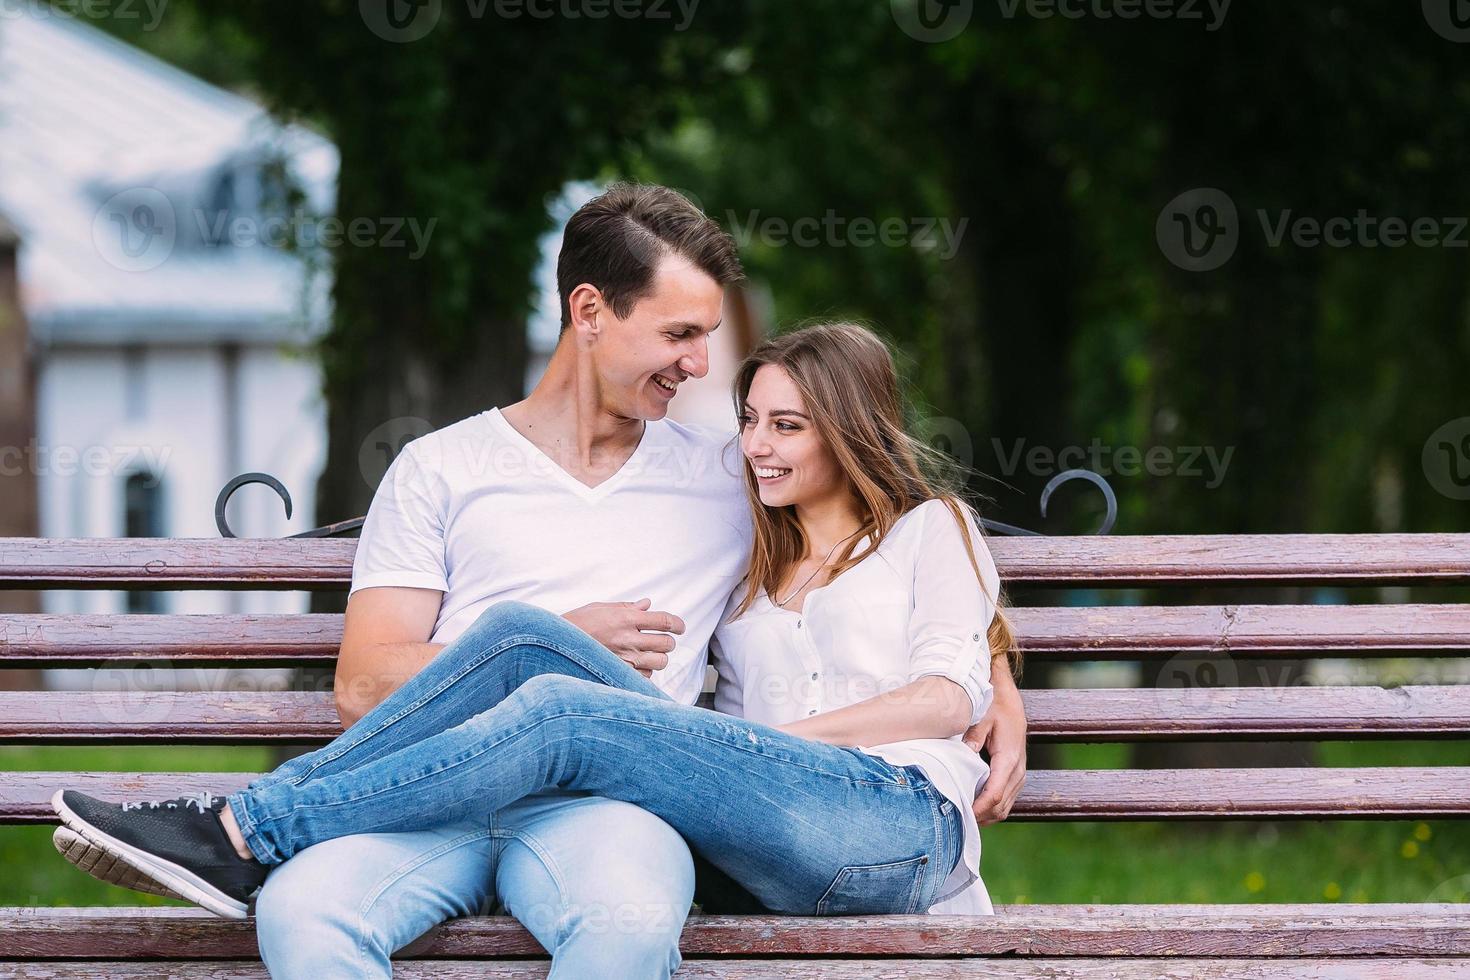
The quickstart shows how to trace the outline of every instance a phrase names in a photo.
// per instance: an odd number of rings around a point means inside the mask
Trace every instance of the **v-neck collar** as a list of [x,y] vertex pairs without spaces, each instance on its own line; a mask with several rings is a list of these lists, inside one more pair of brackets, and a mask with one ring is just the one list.
[[617,471],[592,488],[579,480],[549,456],[538,446],[517,430],[503,415],[498,407],[489,410],[492,420],[507,438],[519,444],[528,452],[541,459],[556,479],[586,501],[595,502],[605,497],[633,472],[635,463],[641,464],[641,457],[647,452],[651,437],[652,422],[645,420],[645,427],[637,447]]

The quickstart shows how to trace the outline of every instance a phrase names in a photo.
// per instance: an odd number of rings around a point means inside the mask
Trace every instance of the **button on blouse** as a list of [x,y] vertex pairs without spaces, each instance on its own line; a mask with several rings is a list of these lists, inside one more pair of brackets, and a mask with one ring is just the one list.
[[[744,592],[737,586],[710,646],[716,673],[715,709],[769,725],[780,725],[875,697],[927,676],[943,676],[955,682],[970,696],[970,725],[982,718],[992,699],[988,631],[1001,583],[984,539],[966,508],[964,531],[944,500],[925,501],[899,518],[876,550],[828,584],[808,592],[801,613],[779,608],[763,592],[739,619],[731,618]],[[948,739],[919,739],[861,748],[896,765],[920,765],[945,796],[967,813],[989,767],[956,735]],[[989,913],[991,904],[976,873],[979,859],[979,828],[968,820],[963,859],[931,911]],[[982,577],[978,580],[965,547],[967,535]],[[870,542],[865,536],[852,553],[862,555]]]

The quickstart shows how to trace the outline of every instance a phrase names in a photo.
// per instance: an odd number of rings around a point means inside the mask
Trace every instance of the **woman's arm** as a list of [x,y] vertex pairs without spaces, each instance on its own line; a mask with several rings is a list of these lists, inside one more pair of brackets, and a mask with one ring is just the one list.
[[841,746],[874,746],[911,739],[948,738],[963,733],[969,724],[972,708],[970,696],[961,685],[944,677],[931,675],[920,678],[894,690],[865,700],[777,727],[788,734]]
[[[951,738],[980,721],[991,700],[991,656],[987,633],[995,608],[989,595],[999,592],[999,580],[984,541],[968,515],[962,527],[942,501],[921,504],[928,512],[913,518],[923,520],[913,551],[912,609],[908,621],[907,649],[902,655],[909,682],[883,695],[781,726],[789,733],[834,744],[873,746],[915,738]],[[964,542],[969,534],[979,562],[989,581],[988,591],[977,578]]]

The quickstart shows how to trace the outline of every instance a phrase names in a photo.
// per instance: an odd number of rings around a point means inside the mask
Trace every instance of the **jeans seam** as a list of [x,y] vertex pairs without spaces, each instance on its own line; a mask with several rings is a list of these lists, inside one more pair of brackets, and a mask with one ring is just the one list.
[[359,963],[360,975],[368,975],[365,968],[366,944],[368,930],[366,921],[368,915],[387,889],[427,862],[475,841],[492,836],[492,831],[486,830],[463,834],[428,851],[416,854],[385,875],[379,883],[361,902],[357,911],[357,929],[358,935],[357,952]]
[[571,912],[571,904],[568,896],[569,888],[559,865],[553,858],[550,850],[531,834],[518,831],[498,831],[495,835],[503,840],[515,840],[531,851],[553,882],[556,888],[559,907],[556,925],[556,942],[558,946],[566,939],[565,935]]
[[[935,887],[928,892],[937,895],[943,888],[944,883],[953,869],[954,861],[946,868],[942,866],[944,862],[938,859],[944,856],[946,838],[943,811],[943,803],[948,801],[931,782],[924,791],[928,799],[935,828],[934,848],[936,852],[930,863],[942,874],[935,876]],[[922,911],[927,912],[932,902],[925,905]],[[958,855],[954,860],[958,862]]]
[[[735,742],[726,743],[703,734],[636,720],[582,712],[568,713],[551,716],[561,718],[587,718],[622,723],[669,732],[734,748],[745,753],[761,755]],[[472,756],[415,776],[408,780],[391,785],[386,789],[399,789],[419,781],[448,772],[475,759],[514,738],[531,731],[529,725],[501,738]],[[899,789],[913,789],[908,786],[887,781],[875,782],[808,766],[791,760],[768,756],[761,756],[821,776],[845,780],[849,783]],[[351,804],[378,794],[374,793],[311,805],[296,803],[288,813],[273,814],[255,822],[256,827],[274,822],[296,810],[318,810],[341,804]]]
[[459,682],[469,673],[514,646],[527,645],[539,647],[569,659],[598,678],[606,686],[621,689],[607,674],[594,664],[588,662],[575,651],[543,637],[533,634],[521,634],[505,638],[479,654],[422,697],[401,709],[398,713],[333,754],[308,767],[290,783],[300,786],[320,767],[338,759],[364,741],[384,731],[418,710]]

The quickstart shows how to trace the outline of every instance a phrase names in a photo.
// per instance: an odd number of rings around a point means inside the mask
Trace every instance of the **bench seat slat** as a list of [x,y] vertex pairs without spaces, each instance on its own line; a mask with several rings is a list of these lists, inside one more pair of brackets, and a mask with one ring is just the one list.
[[[1470,961],[1463,958],[1409,958],[1388,960],[1232,958],[1186,960],[1151,958],[1128,960],[1087,958],[1013,959],[784,959],[686,960],[677,972],[681,980],[785,980],[795,977],[829,980],[955,980],[962,977],[990,980],[1344,980],[1465,980]],[[14,965],[6,976],[21,980],[100,980],[142,978],[149,980],[267,980],[263,964],[244,961],[194,961],[173,967],[164,962],[34,961]],[[415,980],[422,978],[461,978],[479,980],[526,980],[548,976],[547,960],[468,961],[437,960],[396,963],[393,976]]]
[[[1230,956],[1275,957],[1391,955],[1398,956],[1470,956],[1470,906],[1404,904],[1318,905],[997,905],[995,917],[906,915],[876,917],[690,916],[681,937],[685,956],[857,954],[926,957],[1005,955],[1042,956]],[[192,908],[21,908],[0,908],[0,943],[10,958],[106,958],[147,957],[213,959],[255,956],[255,924],[221,919]],[[510,958],[546,955],[535,939],[512,917],[488,916],[450,920],[401,951],[399,958],[483,957]]]
[[[1470,533],[1416,533],[1412,534],[1296,534],[991,537],[987,540],[1003,580],[1011,583],[1103,587],[1140,585],[1276,583],[1281,584],[1424,583],[1470,581]],[[277,539],[61,539],[0,537],[0,588],[341,589],[350,581],[356,538]]]
[[[1118,820],[1354,817],[1404,819],[1470,816],[1470,767],[1400,767],[1111,770],[1032,770],[1012,812],[1012,820]],[[200,791],[226,794],[246,785],[254,774],[227,773],[7,772],[0,773],[0,823],[51,823],[55,818],[48,801],[58,787],[70,787],[110,800],[153,799]]]
[[[1071,660],[1156,658],[1183,652],[1248,656],[1278,656],[1323,653],[1352,656],[1463,655],[1470,651],[1470,604],[1403,604],[1395,605],[1283,605],[1056,607],[1016,607],[1009,612],[1026,655]],[[334,662],[342,635],[342,615],[326,613],[297,614],[175,614],[171,615],[53,614],[17,614],[0,617],[0,666],[84,666],[119,662],[164,661],[191,664],[283,665]]]
[[[1377,687],[1199,688],[1023,690],[1031,741],[1130,741],[1176,739],[1449,737],[1470,734],[1470,687],[1444,685],[1389,688]],[[0,692],[0,742],[199,742],[254,743],[326,741],[342,732],[330,692],[188,691],[117,690],[124,682],[109,672],[98,673],[94,691]]]

